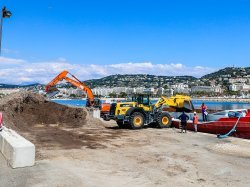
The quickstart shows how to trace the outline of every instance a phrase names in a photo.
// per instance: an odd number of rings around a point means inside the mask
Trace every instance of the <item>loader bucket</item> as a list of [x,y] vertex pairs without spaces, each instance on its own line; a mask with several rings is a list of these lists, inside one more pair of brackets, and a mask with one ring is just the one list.
[[184,103],[184,107],[183,107],[185,112],[189,112],[194,111],[194,107],[191,101],[185,100]]

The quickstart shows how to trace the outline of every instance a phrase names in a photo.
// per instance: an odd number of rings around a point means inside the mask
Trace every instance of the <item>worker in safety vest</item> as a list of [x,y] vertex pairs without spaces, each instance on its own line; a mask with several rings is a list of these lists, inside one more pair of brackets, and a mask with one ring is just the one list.
[[193,121],[194,129],[196,133],[197,131],[198,117],[199,116],[195,113],[197,112],[194,112]]
[[2,131],[3,127],[3,119],[1,111],[0,113],[0,131]]

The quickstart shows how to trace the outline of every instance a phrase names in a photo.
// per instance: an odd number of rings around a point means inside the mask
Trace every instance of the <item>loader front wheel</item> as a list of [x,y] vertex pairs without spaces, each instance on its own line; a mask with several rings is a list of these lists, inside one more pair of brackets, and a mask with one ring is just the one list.
[[143,114],[139,112],[135,112],[131,115],[130,120],[130,124],[132,129],[140,129],[144,127],[144,124],[145,120]]
[[164,113],[159,114],[157,121],[158,123],[158,127],[161,128],[169,128],[171,125],[172,121],[171,116],[166,112],[162,112]]

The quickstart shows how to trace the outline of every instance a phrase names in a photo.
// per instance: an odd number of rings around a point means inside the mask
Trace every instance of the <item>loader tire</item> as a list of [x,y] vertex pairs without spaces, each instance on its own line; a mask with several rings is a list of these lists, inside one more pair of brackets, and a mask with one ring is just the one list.
[[132,129],[140,129],[144,127],[144,124],[145,120],[143,114],[139,112],[135,112],[131,115],[130,120],[130,125]]
[[110,121],[110,117],[108,115],[104,115],[103,118],[105,121]]
[[157,119],[159,129],[160,128],[169,128],[171,126],[172,120],[171,116],[166,112],[164,112],[160,114],[159,115]]
[[120,129],[124,129],[127,128],[127,125],[122,123],[124,122],[122,121],[116,121],[118,126]]

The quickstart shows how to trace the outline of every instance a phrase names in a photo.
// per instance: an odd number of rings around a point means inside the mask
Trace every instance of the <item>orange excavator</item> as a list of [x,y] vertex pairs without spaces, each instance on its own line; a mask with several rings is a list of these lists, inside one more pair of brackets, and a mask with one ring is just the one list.
[[[59,92],[54,86],[59,82],[64,80],[79,88],[84,91],[87,95],[87,98],[86,107],[90,107],[99,108],[101,111],[101,117],[105,116],[105,114],[108,114],[110,109],[110,104],[106,103],[101,103],[101,100],[98,98],[94,98],[94,96],[92,90],[82,82],[73,75],[67,71],[65,70],[64,70],[51,81],[51,82],[46,85],[45,90],[50,98]],[[71,78],[67,76],[68,74],[72,76],[74,78]]]

